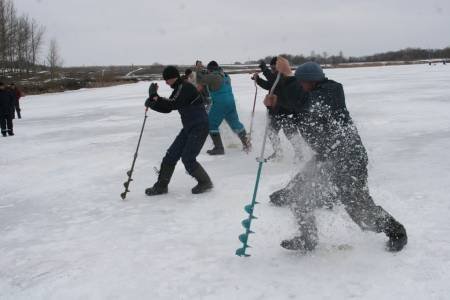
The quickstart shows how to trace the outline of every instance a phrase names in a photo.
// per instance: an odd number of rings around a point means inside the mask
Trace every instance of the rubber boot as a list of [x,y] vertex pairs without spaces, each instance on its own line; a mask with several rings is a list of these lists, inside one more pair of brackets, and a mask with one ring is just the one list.
[[291,193],[288,188],[284,188],[282,189],[281,189],[272,193],[269,197],[270,197],[270,201],[269,201],[272,205],[280,207],[288,205],[290,199]]
[[146,195],[151,196],[159,195],[168,193],[168,185],[170,181],[175,168],[175,165],[171,165],[163,163],[161,165],[157,182],[151,188],[147,188],[145,191]]
[[317,241],[313,239],[308,238],[305,236],[299,236],[297,237],[292,238],[294,239],[286,240],[282,241],[280,245],[284,248],[288,250],[300,251],[304,253],[313,251],[315,249],[317,245]]
[[301,235],[289,240],[285,240],[281,242],[281,247],[282,247],[288,250],[294,250],[299,251],[304,253],[312,251],[315,249],[318,243],[318,234],[314,214],[310,213],[303,215],[302,219],[298,221],[300,228]]
[[249,153],[251,150],[251,143],[249,139],[245,130],[245,129],[238,133],[238,137],[239,137],[242,143],[243,147],[243,151],[246,151],[244,152]]
[[195,171],[191,174],[198,182],[198,184],[193,188],[192,189],[192,193],[194,194],[198,194],[203,193],[213,188],[213,183],[212,183],[210,178],[206,172],[200,164]]
[[402,250],[407,243],[408,240],[406,231],[403,225],[401,224],[392,217],[389,217],[386,223],[385,228],[383,231],[389,239],[386,245],[386,249],[391,252],[397,252]]
[[221,138],[220,133],[210,133],[210,135],[214,145],[214,148],[210,150],[206,150],[209,155],[223,155],[225,154],[223,144]]

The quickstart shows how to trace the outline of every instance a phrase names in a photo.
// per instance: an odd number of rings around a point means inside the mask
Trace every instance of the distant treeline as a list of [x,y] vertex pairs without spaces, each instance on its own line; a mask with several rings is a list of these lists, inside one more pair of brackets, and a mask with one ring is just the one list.
[[[353,57],[345,57],[342,51],[337,55],[328,55],[326,51],[321,54],[316,54],[313,50],[309,56],[300,55],[282,54],[282,56],[286,57],[291,63],[296,65],[301,64],[307,61],[315,61],[321,64],[333,64],[367,62],[396,61],[412,61],[417,60],[440,59],[450,59],[450,46],[442,49],[432,49],[408,48],[396,51],[391,51],[367,56]],[[259,60],[247,61],[246,64],[252,64],[257,63],[261,60],[263,60],[267,63],[269,63],[273,56],[268,56]]]

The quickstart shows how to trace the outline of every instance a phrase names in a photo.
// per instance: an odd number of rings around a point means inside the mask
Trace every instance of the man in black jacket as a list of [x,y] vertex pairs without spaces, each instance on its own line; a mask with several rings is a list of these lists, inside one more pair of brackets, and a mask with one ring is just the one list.
[[0,82],[0,124],[2,136],[5,137],[8,135],[12,136],[14,135],[13,128],[14,104],[14,99],[10,91],[6,89],[6,87],[3,82]]
[[300,228],[300,235],[290,240],[286,240],[281,243],[282,247],[292,250],[311,251],[317,246],[317,230],[313,212],[315,208],[337,202],[341,202],[352,219],[361,229],[377,232],[383,232],[388,236],[387,249],[391,251],[399,251],[407,244],[407,236],[405,228],[380,206],[375,204],[369,193],[367,168],[368,160],[367,154],[356,128],[352,121],[345,104],[345,98],[343,88],[341,84],[326,78],[322,70],[318,64],[311,62],[306,63],[297,68],[294,78],[287,60],[279,56],[277,64],[278,71],[289,78],[281,85],[283,96],[277,104],[277,97],[266,98],[265,104],[270,106],[276,104],[294,111],[296,115],[296,123],[303,137],[316,154],[301,173],[297,174],[286,188],[277,193],[287,198],[296,217]]
[[[292,145],[298,158],[300,155],[300,148],[301,138],[296,125],[293,122],[292,116],[293,112],[280,106],[275,107],[268,107],[270,120],[269,137],[274,153],[269,156],[268,159],[274,159],[281,158],[283,152],[278,134],[281,128]],[[251,79],[255,80],[257,85],[266,90],[270,90],[275,81],[278,73],[276,69],[276,65],[277,57],[273,57],[270,63],[270,70],[266,65],[264,61],[260,62],[259,66],[263,74],[267,80],[262,79],[256,72]],[[282,97],[279,87],[275,87],[274,94],[279,97]],[[281,77],[281,81],[285,80]]]
[[196,157],[200,152],[208,135],[208,118],[201,98],[195,86],[180,77],[179,71],[174,66],[167,66],[163,72],[163,77],[167,84],[174,90],[168,99],[161,97],[157,94],[158,87],[156,83],[151,84],[149,90],[149,97],[144,105],[160,113],[169,113],[174,110],[178,110],[180,114],[183,126],[182,129],[168,150],[162,162],[157,182],[150,188],[146,189],[146,194],[150,196],[164,194],[168,192],[168,186],[178,160],[181,159],[188,173],[196,179],[198,183],[192,190],[193,195],[205,192],[211,189],[213,185],[208,175],[201,165],[196,161]]

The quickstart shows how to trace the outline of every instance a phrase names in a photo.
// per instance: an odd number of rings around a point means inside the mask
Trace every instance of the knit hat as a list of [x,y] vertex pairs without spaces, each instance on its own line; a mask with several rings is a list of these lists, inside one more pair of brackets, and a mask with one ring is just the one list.
[[270,62],[271,67],[272,66],[276,65],[277,59],[276,55],[275,57],[272,58]]
[[210,61],[207,65],[207,70],[211,71],[218,70],[219,68],[219,66],[217,62],[215,61]]
[[180,76],[180,74],[177,68],[173,66],[167,66],[163,71],[163,79],[166,80],[177,78],[181,77]]
[[314,62],[306,62],[298,67],[295,72],[295,76],[298,80],[305,81],[321,81],[325,79],[326,78],[324,73],[320,65]]

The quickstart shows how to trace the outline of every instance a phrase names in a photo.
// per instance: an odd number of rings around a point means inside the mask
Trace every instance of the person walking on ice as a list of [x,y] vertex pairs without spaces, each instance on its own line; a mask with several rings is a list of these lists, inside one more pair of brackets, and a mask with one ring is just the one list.
[[173,91],[169,99],[164,98],[158,95],[158,87],[156,83],[151,84],[149,90],[149,96],[144,105],[155,111],[162,113],[169,113],[174,110],[178,110],[180,114],[183,127],[178,135],[168,150],[162,161],[157,182],[150,188],[146,189],[145,193],[150,196],[159,195],[164,194],[168,192],[168,185],[170,181],[177,163],[181,158],[187,172],[199,182],[192,190],[192,194],[199,194],[207,191],[213,188],[213,184],[209,176],[202,166],[197,162],[196,158],[200,152],[205,142],[208,135],[208,117],[201,97],[195,86],[187,81],[182,79],[177,68],[173,66],[168,66],[163,71],[163,78]]
[[343,87],[340,83],[327,79],[319,65],[313,62],[308,62],[298,67],[293,75],[288,61],[284,58],[278,57],[276,69],[288,79],[281,83],[281,90],[285,97],[279,98],[275,96],[265,98],[265,102],[267,106],[279,105],[295,112],[297,125],[300,132],[308,144],[315,152],[315,156],[300,173],[293,178],[287,187],[271,195],[271,201],[280,204],[289,204],[297,220],[299,228],[299,235],[289,240],[282,241],[281,246],[290,250],[311,251],[315,249],[318,243],[318,237],[314,209],[339,202],[343,204],[345,209],[351,218],[361,229],[386,234],[388,238],[386,249],[394,252],[402,250],[407,243],[407,236],[405,228],[396,219],[380,206],[376,205],[369,192],[367,167],[368,157],[357,130],[346,107]]
[[220,134],[219,127],[224,118],[231,128],[238,136],[243,146],[243,150],[248,153],[251,149],[251,144],[246,131],[238,116],[235,103],[235,99],[233,94],[230,77],[220,67],[216,61],[210,61],[207,66],[207,70],[199,70],[197,73],[197,84],[208,88],[212,100],[212,104],[208,114],[209,126],[209,132],[214,145],[213,149],[207,151],[208,154],[213,155],[222,155],[225,153],[224,148]]

